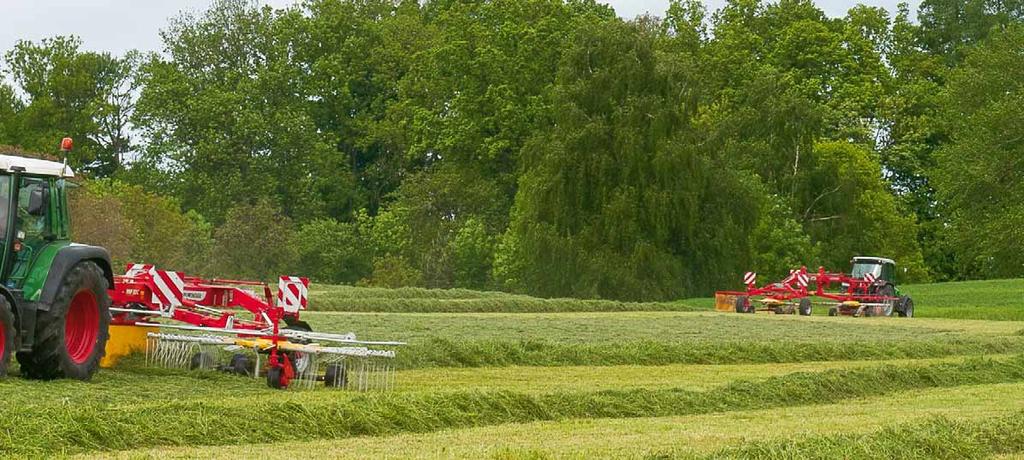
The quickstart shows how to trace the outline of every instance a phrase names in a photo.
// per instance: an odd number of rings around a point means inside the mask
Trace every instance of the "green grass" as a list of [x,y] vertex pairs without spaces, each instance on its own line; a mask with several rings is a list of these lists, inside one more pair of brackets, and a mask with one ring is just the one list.
[[[318,311],[381,312],[450,312],[454,313],[489,312],[604,312],[627,311],[692,311],[713,309],[714,301],[710,298],[698,298],[667,302],[624,302],[604,300],[545,299],[499,292],[477,291],[462,289],[441,289],[407,288],[392,289],[325,285],[314,285],[310,292],[311,309]],[[1024,321],[1024,279],[940,283],[900,286],[901,291],[915,299],[915,314],[920,317]],[[826,308],[817,308],[817,314],[825,314]]]
[[913,358],[1013,352],[1021,349],[1024,339],[1019,333],[1024,325],[1011,322],[962,322],[943,320],[896,321],[892,319],[808,318],[766,315],[759,317],[710,313],[634,312],[626,313],[480,314],[387,314],[323,313],[306,315],[316,330],[342,332],[355,331],[360,338],[375,340],[387,339],[407,341],[410,345],[397,349],[400,368],[437,367],[608,365],[723,364]]
[[[753,442],[747,445],[726,449],[706,457],[712,459],[732,459],[736,458],[759,459],[787,459],[794,458],[817,459],[855,458],[922,459],[982,459],[998,454],[1012,454],[1024,451],[1024,411],[1007,416],[978,420],[953,420],[943,417],[922,422],[891,427],[869,434],[830,436],[820,436],[804,440],[787,440],[767,442]],[[670,458],[674,456],[661,454],[656,458]],[[692,458],[689,454],[680,458]]]
[[974,281],[901,286],[902,292],[913,297],[915,304],[915,312],[921,317],[934,317],[962,319],[1009,320],[1019,321],[1024,319],[1024,279],[1012,279],[1010,280],[996,280]]
[[901,395],[921,389],[1024,381],[1024,356],[999,360],[972,359],[965,362],[924,365],[885,366],[808,373],[802,372],[764,379],[741,380],[706,391],[674,389],[639,389],[604,391],[580,391],[537,394],[504,391],[422,392],[356,395],[348,398],[303,398],[301,404],[293,397],[274,398],[176,399],[174,394],[160,396],[150,387],[151,401],[103,405],[59,404],[35,405],[8,401],[0,413],[9,423],[5,437],[0,438],[0,455],[33,455],[205,444],[236,444],[342,438],[364,435],[378,436],[406,432],[427,432],[445,429],[547,420],[681,416],[832,403],[888,394]]
[[[287,456],[340,456],[338,448],[353,456],[515,457],[574,456],[581,458],[708,455],[777,457],[828,456],[857,458],[869,448],[893,457],[924,453],[1013,454],[1013,449],[982,448],[971,420],[1024,410],[1024,322],[1013,321],[1021,280],[903,287],[917,300],[919,316],[951,316],[955,318],[843,318],[721,314],[710,310],[710,298],[657,304],[545,299],[469,290],[387,289],[313,286],[313,306],[365,312],[311,310],[303,315],[317,331],[355,332],[363,339],[409,341],[398,350],[398,389],[388,393],[361,393],[325,390],[274,392],[259,381],[216,373],[145,369],[135,357],[118,369],[101,372],[93,382],[35,382],[13,378],[0,381],[6,396],[0,415],[6,421],[0,456],[124,452],[128,455],[274,456],[273,449],[284,445]],[[937,435],[919,439],[924,451],[893,444],[902,425],[928,427]],[[964,442],[936,443],[941,436],[960,433],[976,437]],[[930,419],[934,415],[956,417],[954,425]],[[958,319],[987,316],[1000,321]]]
[[[519,366],[476,368],[430,368],[399,371],[397,375],[398,391],[485,391],[494,390],[539,393],[578,391],[582,382],[586,382],[586,389],[593,391],[641,388],[678,388],[690,390],[706,390],[738,380],[748,380],[786,375],[798,372],[817,372],[829,370],[854,369],[885,365],[902,366],[960,362],[967,358],[953,357],[926,359],[904,359],[877,361],[822,361],[791,363],[710,365],[704,364],[679,364],[656,366],[626,365],[614,366],[573,366],[551,367]],[[1008,355],[990,355],[989,357],[1001,359]]]
[[787,439],[806,439],[818,436],[835,437],[839,433],[869,436],[892,425],[903,426],[925,423],[939,416],[962,421],[980,420],[989,423],[1024,409],[1024,382],[915,390],[895,399],[890,394],[843,401],[839,403],[752,410],[717,412],[706,414],[662,417],[575,419],[508,424],[433,432],[294,442],[217,447],[177,447],[132,450],[116,454],[118,458],[289,458],[302,457],[325,458],[508,458],[536,456],[543,458],[643,458],[657,454],[682,457],[719,453],[730,447],[750,450],[753,442],[777,443]]
[[377,288],[362,288],[342,286],[323,286],[310,290],[310,303],[314,311],[379,312],[413,313],[418,312],[481,313],[492,312],[608,312],[635,311],[692,311],[703,310],[703,306],[692,306],[683,302],[625,302],[609,300],[548,299],[494,292],[479,292],[461,289],[437,290],[418,288],[403,288],[392,290]]
[[382,313],[323,313],[307,312],[304,317],[318,330],[353,331],[362,339],[399,339],[416,342],[439,337],[455,340],[542,340],[569,343],[613,343],[643,340],[669,342],[777,341],[818,342],[907,341],[937,339],[1020,336],[1024,323],[1005,322],[971,322],[929,319],[797,317],[791,316],[672,312],[576,313],[473,314],[419,313],[402,314]]

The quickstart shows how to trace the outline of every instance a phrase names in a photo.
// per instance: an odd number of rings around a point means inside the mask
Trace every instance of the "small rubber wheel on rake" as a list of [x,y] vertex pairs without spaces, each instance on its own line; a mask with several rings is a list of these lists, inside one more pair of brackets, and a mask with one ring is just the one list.
[[237,353],[232,356],[226,369],[229,372],[244,376],[251,376],[254,367],[250,359],[247,355],[241,353]]
[[[287,353],[295,369],[295,373],[300,375],[306,373],[313,359],[308,354],[297,351],[290,351],[285,353]],[[312,332],[312,328],[307,322],[287,317],[285,319],[287,325],[285,329],[307,332]],[[295,340],[296,343],[305,344],[311,343],[309,340]]]
[[830,307],[828,311],[828,316],[838,316],[838,308],[836,307]]
[[332,387],[345,388],[347,385],[347,372],[345,368],[342,364],[331,364],[326,367],[324,378],[324,383],[326,387]]
[[288,387],[284,377],[284,368],[279,366],[277,367],[269,367],[266,373],[268,386],[277,389],[284,389]]
[[207,352],[198,352],[191,357],[189,368],[190,370],[205,369],[209,369],[214,368],[216,364],[216,360],[214,356]]
[[810,316],[812,313],[812,303],[810,299],[805,297],[806,298],[801,298],[799,303],[798,310],[799,315],[804,316]]
[[738,313],[755,313],[756,309],[752,305],[749,297],[745,296],[737,296],[735,306],[735,311]]

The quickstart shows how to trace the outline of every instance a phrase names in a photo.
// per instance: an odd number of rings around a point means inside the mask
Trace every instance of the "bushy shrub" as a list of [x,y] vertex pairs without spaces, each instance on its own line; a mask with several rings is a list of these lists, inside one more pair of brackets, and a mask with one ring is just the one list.
[[360,233],[357,224],[340,222],[330,219],[316,219],[301,226],[292,239],[292,246],[298,251],[298,260],[296,264],[297,274],[310,277],[315,281],[327,283],[340,283],[351,284],[369,275],[372,270],[372,250]]
[[400,256],[392,255],[387,255],[374,260],[372,276],[362,281],[360,285],[392,288],[412,286],[424,286],[422,273],[413,267],[405,259]]
[[297,258],[297,251],[292,245],[295,231],[291,219],[283,215],[278,207],[268,201],[262,200],[254,204],[241,204],[230,209],[227,213],[224,223],[214,231],[214,245],[211,258],[211,271],[219,276],[258,280],[271,280],[281,275],[291,274]]
[[83,182],[69,193],[72,216],[72,239],[77,242],[102,246],[110,251],[117,271],[127,263],[148,263],[169,269],[191,272],[202,272],[206,267],[212,242],[210,235],[211,225],[195,211],[183,212],[178,200],[148,192],[141,187],[113,180],[90,180]]

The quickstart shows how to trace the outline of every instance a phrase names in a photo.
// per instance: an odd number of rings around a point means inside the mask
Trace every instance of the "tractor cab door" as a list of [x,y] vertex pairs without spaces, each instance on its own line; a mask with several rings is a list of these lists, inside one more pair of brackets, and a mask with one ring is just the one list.
[[895,283],[895,265],[888,263],[883,263],[881,267],[881,274],[880,278],[890,283]]
[[18,181],[18,189],[14,230],[11,248],[12,264],[7,282],[8,287],[21,288],[32,263],[45,246],[57,238],[52,217],[52,184],[50,178],[41,178],[21,176]]

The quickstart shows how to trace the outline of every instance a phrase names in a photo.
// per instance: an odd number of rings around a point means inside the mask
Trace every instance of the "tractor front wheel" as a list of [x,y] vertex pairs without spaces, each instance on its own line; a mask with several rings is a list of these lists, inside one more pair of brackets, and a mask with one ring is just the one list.
[[914,305],[912,299],[908,296],[902,296],[899,301],[899,304],[897,308],[898,316],[901,317],[913,317],[914,313]]
[[11,355],[15,348],[15,343],[16,331],[14,325],[14,318],[10,304],[3,296],[0,296],[0,378],[7,375]]
[[37,379],[53,379],[62,377],[87,380],[95,373],[104,354],[109,334],[108,330],[110,319],[110,299],[108,293],[108,282],[101,268],[93,262],[80,262],[65,274],[55,300],[47,311],[39,310],[36,321],[35,342],[31,352],[19,352],[17,356],[23,375]]

